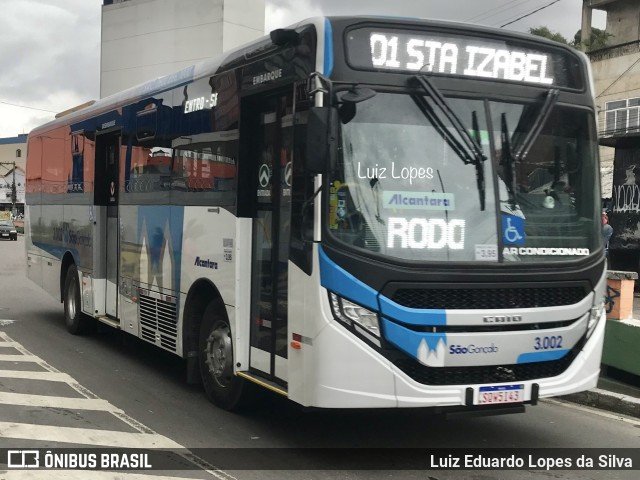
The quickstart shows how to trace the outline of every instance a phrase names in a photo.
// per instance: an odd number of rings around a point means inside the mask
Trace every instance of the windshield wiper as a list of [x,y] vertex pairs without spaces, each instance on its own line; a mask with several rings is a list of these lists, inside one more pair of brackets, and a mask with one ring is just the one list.
[[[510,204],[515,208],[516,202],[516,191],[515,193],[516,179],[515,164],[525,159],[538,137],[558,100],[559,90],[555,89],[550,89],[547,93],[544,102],[541,107],[526,135],[521,141],[517,141],[515,146],[512,148],[510,143],[509,134],[506,118],[506,113],[502,113],[501,118],[501,126],[502,156],[499,164],[504,167]],[[532,115],[525,115],[524,121],[519,122],[525,126],[529,124],[529,117]]]
[[514,149],[514,158],[515,162],[524,160],[528,154],[530,149],[536,140],[550,115],[550,114],[558,99],[559,90],[555,89],[550,89],[548,92],[537,116],[526,136]]
[[516,208],[516,197],[515,186],[516,182],[515,167],[515,163],[516,161],[512,153],[509,134],[506,117],[506,113],[503,112],[501,116],[501,157],[500,164],[503,168],[505,173],[505,181],[509,198],[508,200],[512,208]]
[[416,75],[415,79],[422,88],[431,98],[433,103],[454,128],[458,135],[454,135],[447,127],[440,116],[436,113],[431,105],[421,96],[413,95],[412,97],[422,112],[434,126],[436,130],[447,143],[462,160],[466,164],[473,164],[476,168],[476,178],[481,210],[485,211],[485,189],[484,162],[487,158],[480,145],[480,135],[476,111],[472,112],[472,125],[474,136],[470,134],[457,115],[450,106],[445,98],[426,75]]

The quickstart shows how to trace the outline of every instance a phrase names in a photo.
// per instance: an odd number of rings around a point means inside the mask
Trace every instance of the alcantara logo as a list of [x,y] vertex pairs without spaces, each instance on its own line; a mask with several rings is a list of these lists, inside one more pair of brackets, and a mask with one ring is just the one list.
[[451,345],[449,349],[449,354],[453,355],[458,354],[484,354],[497,353],[500,349],[492,343],[491,346],[478,346],[471,344],[467,346],[455,345]]

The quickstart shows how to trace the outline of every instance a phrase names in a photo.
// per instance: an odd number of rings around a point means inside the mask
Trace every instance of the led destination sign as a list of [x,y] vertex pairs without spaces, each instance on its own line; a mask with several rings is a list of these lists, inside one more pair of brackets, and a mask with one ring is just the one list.
[[536,84],[548,86],[563,86],[573,88],[581,88],[582,84],[579,78],[580,69],[576,59],[569,54],[559,50],[542,48],[536,49],[511,44],[505,41],[490,40],[465,36],[455,37],[450,35],[415,33],[404,31],[383,31],[379,29],[364,28],[350,31],[347,36],[347,55],[349,64],[354,68],[419,73],[444,74]]

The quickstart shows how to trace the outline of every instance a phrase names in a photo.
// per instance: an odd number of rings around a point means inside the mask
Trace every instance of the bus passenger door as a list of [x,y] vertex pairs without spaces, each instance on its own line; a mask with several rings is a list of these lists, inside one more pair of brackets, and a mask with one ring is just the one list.
[[288,322],[288,266],[290,235],[292,165],[291,158],[293,127],[293,96],[292,92],[266,98],[251,104],[252,109],[242,110],[253,116],[256,143],[252,155],[255,161],[252,195],[256,196],[257,207],[252,230],[251,329],[250,367],[274,382],[286,385],[287,380]]
[[118,318],[118,303],[119,231],[118,197],[119,187],[119,167],[120,131],[109,133],[101,134],[96,137],[96,205],[106,207],[106,224],[105,243],[103,252],[104,264],[103,271],[106,277],[105,306],[105,312],[109,317]]

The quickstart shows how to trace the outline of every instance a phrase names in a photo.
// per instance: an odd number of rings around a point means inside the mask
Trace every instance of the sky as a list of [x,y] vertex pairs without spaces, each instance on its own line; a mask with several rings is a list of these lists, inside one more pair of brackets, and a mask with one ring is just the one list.
[[[0,138],[16,136],[53,119],[55,113],[68,109],[99,97],[100,37],[102,0],[0,0]],[[554,0],[266,0],[265,31],[285,26],[311,16],[364,14],[418,17],[469,22],[498,27],[551,3]],[[530,28],[544,25],[570,39],[580,27],[582,0],[561,0],[504,28],[524,32]],[[593,26],[604,28],[605,16],[595,12]]]

